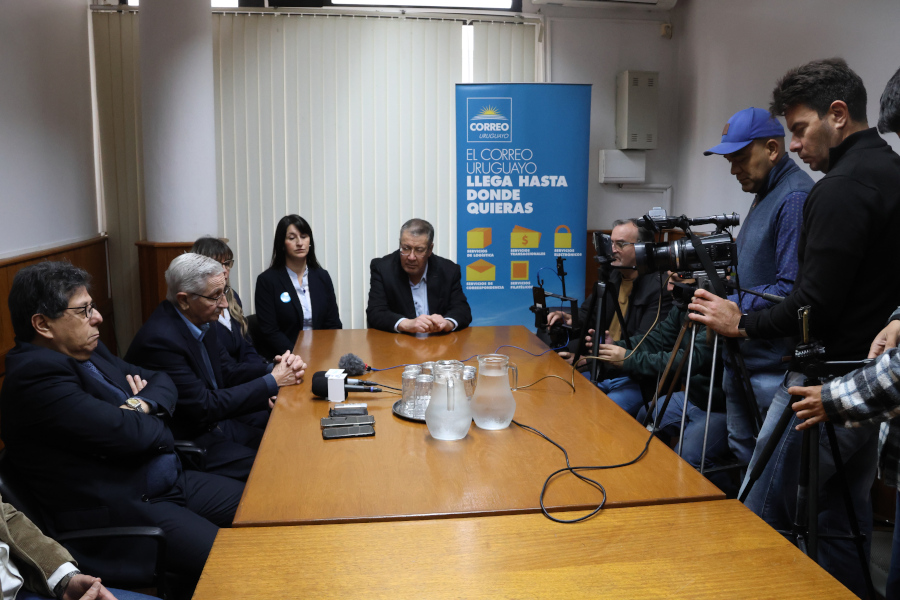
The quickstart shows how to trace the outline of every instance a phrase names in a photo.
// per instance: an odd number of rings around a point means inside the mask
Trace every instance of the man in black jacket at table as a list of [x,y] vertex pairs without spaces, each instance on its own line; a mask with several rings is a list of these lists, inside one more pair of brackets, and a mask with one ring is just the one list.
[[416,334],[444,333],[466,328],[472,321],[471,311],[462,287],[460,267],[451,261],[433,254],[434,229],[430,223],[421,219],[411,219],[402,226],[398,250],[386,256],[372,260],[369,296],[366,314],[369,327],[389,332]]

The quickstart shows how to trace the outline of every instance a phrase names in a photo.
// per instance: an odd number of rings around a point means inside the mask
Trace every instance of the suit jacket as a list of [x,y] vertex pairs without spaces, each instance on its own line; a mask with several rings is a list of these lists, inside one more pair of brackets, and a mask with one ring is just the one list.
[[63,546],[43,534],[38,527],[14,507],[0,499],[0,512],[3,516],[0,520],[0,540],[9,546],[12,559],[24,580],[24,589],[51,598],[55,595],[48,585],[47,580],[59,567],[68,562],[75,564],[75,560]]
[[[7,371],[0,398],[0,433],[6,445],[8,462],[19,472],[40,505],[49,535],[77,529],[123,525],[153,524],[146,506],[148,464],[159,455],[174,452],[172,432],[161,417],[121,409],[123,396],[101,382],[73,358],[56,351],[19,341],[6,358]],[[115,387],[120,388],[127,397],[132,395],[126,379],[126,374],[139,375],[149,382],[139,395],[155,403],[162,414],[171,415],[175,408],[177,393],[173,382],[166,374],[143,369],[114,357],[101,342],[91,356],[91,361]]]
[[193,439],[208,431],[220,421],[266,409],[270,395],[268,386],[263,376],[270,371],[268,365],[260,363],[237,363],[230,359],[217,338],[216,327],[210,327],[202,340],[208,354],[215,378],[215,388],[208,374],[199,345],[172,303],[164,299],[137,333],[126,355],[126,361],[169,374],[177,389],[177,409],[172,421],[172,429],[180,439]]
[[[386,256],[372,260],[370,267],[371,274],[369,295],[366,313],[369,327],[389,332],[394,332],[394,325],[402,318],[415,319],[417,315],[409,283],[409,276],[401,266],[399,249]],[[460,267],[453,262],[433,254],[428,260],[427,283],[427,295],[430,313],[456,320],[458,324],[457,331],[466,328],[472,321],[471,311],[462,287]]]
[[[219,342],[224,348],[227,353],[235,362],[260,363],[265,363],[265,359],[259,354],[254,346],[248,338],[243,335],[239,324],[232,320],[232,327],[230,330],[220,322],[216,321],[214,325],[217,331],[217,337]],[[243,307],[241,300],[237,292],[233,292],[236,303]]]
[[[303,310],[292,281],[284,267],[272,267],[261,273],[257,278],[255,296],[256,312],[260,330],[264,338],[263,342],[272,354],[281,354],[287,350],[293,351],[299,333],[302,329],[304,317]],[[342,329],[342,324],[331,278],[325,269],[309,268],[308,275],[310,299],[313,311],[312,320],[313,329]],[[283,293],[288,293],[290,302],[283,302],[281,298]]]

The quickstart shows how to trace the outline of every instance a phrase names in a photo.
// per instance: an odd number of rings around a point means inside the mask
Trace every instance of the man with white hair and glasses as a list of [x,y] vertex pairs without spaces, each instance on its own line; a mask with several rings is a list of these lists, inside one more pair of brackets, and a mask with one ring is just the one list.
[[289,351],[278,357],[274,364],[237,363],[229,359],[223,347],[217,341],[215,328],[211,327],[227,304],[227,286],[223,266],[214,259],[196,254],[186,253],[174,259],[165,274],[168,289],[167,296],[136,335],[126,356],[128,362],[167,373],[178,389],[177,407],[171,425],[177,437],[193,441],[206,450],[204,470],[243,480],[248,476],[264,431],[234,418],[269,409],[279,387],[301,383],[306,365],[303,360]]

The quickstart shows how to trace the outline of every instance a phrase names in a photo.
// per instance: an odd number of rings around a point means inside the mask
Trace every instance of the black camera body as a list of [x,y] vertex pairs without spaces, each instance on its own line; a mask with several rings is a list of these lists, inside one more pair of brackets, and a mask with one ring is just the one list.
[[[637,271],[641,275],[649,273],[669,271],[683,273],[703,270],[704,266],[690,238],[683,238],[670,242],[651,242],[635,244],[635,255]],[[716,269],[722,269],[735,265],[737,261],[737,247],[730,234],[725,232],[700,238],[702,249],[708,255]]]
[[706,267],[692,241],[690,231],[691,226],[712,224],[716,227],[715,233],[699,239],[702,251],[708,256],[716,270],[726,269],[737,265],[737,247],[730,233],[724,232],[725,228],[739,225],[741,219],[737,213],[717,215],[697,218],[679,217],[668,217],[664,209],[656,207],[643,217],[643,225],[655,232],[660,232],[662,228],[678,227],[688,233],[688,237],[670,242],[656,242],[638,243],[634,245],[637,272],[641,275],[651,273],[669,271],[682,273],[685,278],[692,277],[686,273],[704,271]]

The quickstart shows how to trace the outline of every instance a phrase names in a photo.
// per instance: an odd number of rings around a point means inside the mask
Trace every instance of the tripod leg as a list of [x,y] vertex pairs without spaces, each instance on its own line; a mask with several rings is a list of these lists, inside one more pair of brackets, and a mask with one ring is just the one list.
[[852,538],[856,546],[869,597],[875,598],[875,591],[865,552],[865,544],[864,537],[860,530],[844,465],[841,457],[836,434],[833,423],[827,421],[824,425],[832,452],[836,476],[840,485],[847,514]]
[[796,544],[801,551],[809,556],[809,548],[807,535],[809,530],[808,492],[809,488],[810,458],[809,430],[805,430],[802,435],[800,462],[797,493],[795,501],[795,509],[792,534]]
[[[655,432],[659,430],[662,417],[665,413],[677,382],[680,381],[680,376],[684,365],[689,356],[687,353],[683,353],[670,384],[666,394],[665,399],[660,410],[659,410],[652,430]],[[649,418],[652,410],[656,405],[655,401],[648,411],[647,419]],[[677,352],[677,346],[673,350],[673,354]]]
[[[607,284],[599,281],[595,284],[594,297],[598,303],[598,307],[594,321],[594,329],[595,333],[591,352],[591,356],[596,358],[598,356],[600,339],[604,336],[608,325],[606,317],[607,307]],[[595,383],[600,382],[601,364],[599,360],[592,360],[590,365],[591,381]]]
[[718,348],[719,334],[714,334],[714,339],[712,359],[712,364],[710,378],[708,399],[701,457],[700,469],[700,473],[703,474],[705,469],[705,462],[708,439],[708,432],[711,414],[711,409],[714,390],[714,386]]
[[683,453],[683,443],[685,426],[686,422],[687,404],[689,396],[690,386],[690,379],[692,367],[692,360],[695,346],[696,336],[696,328],[691,327],[691,339],[688,352],[688,362],[686,378],[684,402],[682,409],[682,416],[680,426],[678,452],[680,458]]
[[782,438],[794,414],[792,407],[793,402],[797,397],[792,397],[790,402],[787,403],[767,442],[760,452],[758,459],[748,474],[739,493],[738,499],[742,502],[745,502],[754,483],[758,480]]
[[[678,335],[676,341],[666,365],[663,371],[662,375],[657,383],[657,389],[654,397],[651,401],[647,411],[649,417],[645,419],[644,426],[651,421],[650,416],[656,408],[660,394],[662,394],[662,387],[664,383],[668,378],[668,374],[677,355],[677,351],[681,344],[686,330],[692,327],[693,322],[686,318]],[[680,369],[684,359],[684,355],[678,367],[678,371],[680,374]]]
[[818,542],[819,538],[818,529],[818,505],[819,473],[818,469],[819,463],[820,433],[818,427],[814,427],[804,432],[809,434],[807,441],[809,448],[808,452],[809,458],[808,473],[807,502],[808,556],[818,563]]

